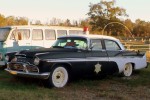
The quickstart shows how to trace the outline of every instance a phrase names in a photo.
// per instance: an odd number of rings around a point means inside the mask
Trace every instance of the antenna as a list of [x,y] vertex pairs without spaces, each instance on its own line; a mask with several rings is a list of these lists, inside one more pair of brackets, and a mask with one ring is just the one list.
[[103,29],[102,32],[102,36],[104,33],[104,31],[108,25],[113,24],[119,24],[125,27],[129,32],[133,39],[134,39],[134,38],[131,32],[128,27],[123,24],[119,22],[111,22],[107,24],[106,24]]

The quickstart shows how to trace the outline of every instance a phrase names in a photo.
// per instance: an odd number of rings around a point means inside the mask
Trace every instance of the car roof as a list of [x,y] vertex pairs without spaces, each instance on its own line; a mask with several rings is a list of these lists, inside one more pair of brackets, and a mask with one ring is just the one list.
[[77,27],[73,27],[59,26],[49,26],[35,25],[16,25],[12,26],[8,26],[0,27],[1,28],[40,28],[44,29],[45,27],[45,29],[49,28],[56,29],[64,29],[75,30],[73,29],[84,30],[81,28]]
[[91,34],[87,35],[74,35],[62,36],[58,38],[73,37],[71,38],[75,37],[73,38],[80,38],[78,37],[82,38],[95,39],[104,39],[115,40],[119,40],[116,38],[111,36],[101,35],[94,35]]

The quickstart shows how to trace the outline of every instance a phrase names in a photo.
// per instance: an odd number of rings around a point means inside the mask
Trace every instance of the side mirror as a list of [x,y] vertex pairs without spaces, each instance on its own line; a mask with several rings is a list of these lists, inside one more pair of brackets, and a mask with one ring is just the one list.
[[91,44],[89,48],[91,51],[93,49],[95,45],[93,44]]

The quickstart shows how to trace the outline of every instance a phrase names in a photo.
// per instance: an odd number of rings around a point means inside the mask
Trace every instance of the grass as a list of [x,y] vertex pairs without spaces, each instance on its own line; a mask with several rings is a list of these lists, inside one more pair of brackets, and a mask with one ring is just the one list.
[[127,78],[121,77],[117,75],[109,76],[103,79],[81,79],[70,82],[68,85],[63,88],[59,89],[55,88],[50,88],[52,89],[45,88],[40,80],[28,79],[20,78],[16,78],[1,70],[0,73],[0,100],[134,100],[132,99],[141,100],[146,100],[150,99],[150,65],[147,69],[143,69],[138,71],[135,71],[132,76]]

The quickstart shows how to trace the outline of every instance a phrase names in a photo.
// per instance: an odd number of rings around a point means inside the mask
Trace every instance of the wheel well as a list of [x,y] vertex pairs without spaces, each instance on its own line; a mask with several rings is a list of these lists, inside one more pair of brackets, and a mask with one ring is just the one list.
[[71,75],[71,73],[72,69],[71,64],[65,63],[56,63],[58,64],[54,64],[51,69],[55,68],[53,67],[61,66],[65,67],[68,72],[69,75]]
[[134,71],[135,67],[135,63],[133,63],[131,62],[133,69]]
[[135,67],[135,63],[131,62],[129,62],[125,64],[130,64],[128,63],[132,64],[132,68],[134,71]]
[[131,63],[133,68],[134,70],[135,68],[135,63]]

